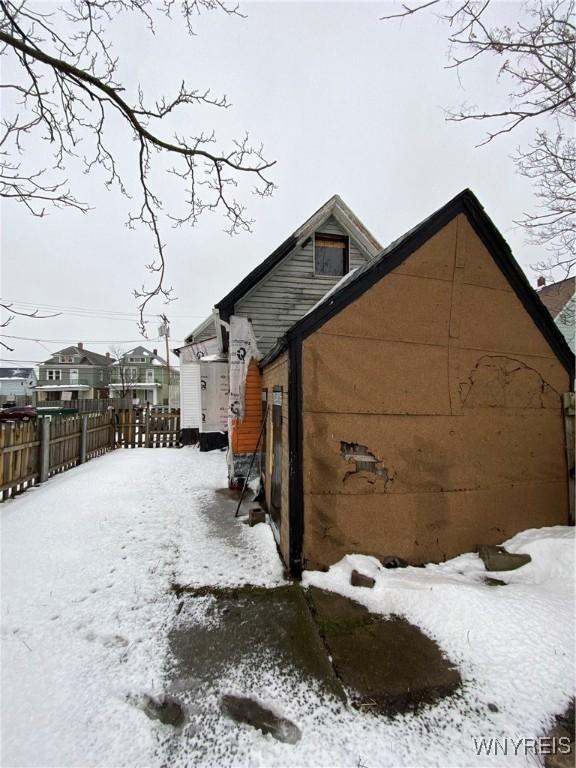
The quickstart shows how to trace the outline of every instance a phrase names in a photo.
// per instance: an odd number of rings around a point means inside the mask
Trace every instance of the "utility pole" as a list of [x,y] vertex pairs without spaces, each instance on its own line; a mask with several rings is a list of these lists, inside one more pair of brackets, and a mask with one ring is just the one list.
[[169,350],[169,333],[170,329],[169,325],[169,321],[166,314],[160,315],[161,324],[159,328],[159,336],[164,336],[165,340],[166,352],[166,359],[167,381],[168,387],[170,387],[171,379],[170,367]]

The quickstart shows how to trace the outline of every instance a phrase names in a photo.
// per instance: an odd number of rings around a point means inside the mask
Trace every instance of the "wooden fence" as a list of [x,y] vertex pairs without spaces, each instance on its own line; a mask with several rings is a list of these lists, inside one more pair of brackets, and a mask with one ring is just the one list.
[[150,408],[148,409],[127,409],[115,411],[113,416],[115,424],[116,440],[116,447],[129,448],[144,447],[148,448],[175,447],[179,446],[180,426],[180,413],[179,409],[169,410],[158,408]]
[[0,501],[21,493],[31,486],[116,448],[135,448],[177,447],[179,443],[180,421],[179,411],[159,412],[152,409],[148,410],[124,409],[126,410],[64,416],[49,416],[26,422],[9,422],[0,424]]
[[2,424],[0,428],[0,495],[2,501],[10,496],[21,492],[38,481],[40,476],[41,421],[36,421]]
[[18,395],[14,396],[4,395],[0,395],[0,407],[5,403],[14,402],[17,406],[32,405],[40,409],[56,409],[61,408],[74,409],[80,413],[84,413],[104,411],[110,408],[114,408],[118,409],[129,408],[133,406],[132,398],[128,397],[122,398],[111,398],[59,400],[38,400],[35,392],[29,395]]

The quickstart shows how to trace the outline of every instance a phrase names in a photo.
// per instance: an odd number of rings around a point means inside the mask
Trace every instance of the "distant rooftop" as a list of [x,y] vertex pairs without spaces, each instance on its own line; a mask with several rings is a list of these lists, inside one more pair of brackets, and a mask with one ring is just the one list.
[[570,300],[574,297],[576,289],[576,277],[569,277],[567,279],[546,285],[538,288],[538,294],[541,300],[547,308],[553,318],[556,318]]
[[0,368],[0,379],[6,380],[11,379],[27,379],[34,375],[34,368],[21,368],[15,367],[13,368]]

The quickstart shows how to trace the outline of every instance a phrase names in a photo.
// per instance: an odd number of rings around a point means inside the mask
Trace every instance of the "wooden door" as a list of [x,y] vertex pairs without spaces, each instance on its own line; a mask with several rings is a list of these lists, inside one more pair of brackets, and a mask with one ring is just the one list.
[[273,388],[272,399],[272,464],[270,496],[271,500],[270,507],[270,516],[272,521],[278,530],[280,529],[282,484],[282,402],[283,396],[282,387],[278,386]]

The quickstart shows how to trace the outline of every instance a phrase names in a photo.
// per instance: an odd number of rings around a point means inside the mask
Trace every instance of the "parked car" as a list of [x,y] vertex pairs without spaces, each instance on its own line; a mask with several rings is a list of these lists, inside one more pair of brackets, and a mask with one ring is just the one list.
[[38,415],[35,407],[26,405],[27,406],[14,406],[2,408],[0,411],[0,421],[28,421],[32,419],[36,419]]

